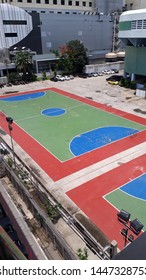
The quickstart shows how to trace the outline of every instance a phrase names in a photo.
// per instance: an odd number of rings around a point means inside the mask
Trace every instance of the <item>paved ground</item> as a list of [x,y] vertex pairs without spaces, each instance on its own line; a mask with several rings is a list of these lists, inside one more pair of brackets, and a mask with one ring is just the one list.
[[[73,80],[60,82],[45,81],[37,82],[28,84],[9,87],[3,87],[0,91],[0,95],[4,95],[10,92],[16,93],[19,92],[38,89],[46,88],[54,86],[58,88],[72,93],[80,96],[92,98],[96,101],[126,111],[137,115],[146,118],[146,99],[143,99],[134,95],[134,90],[127,89],[114,85],[110,85],[106,82],[106,78],[109,77],[105,75],[100,77],[93,77],[84,79],[77,77]],[[134,109],[139,109],[143,112],[135,112]]]
[[[146,100],[138,97],[134,94],[134,90],[125,89],[121,87],[114,85],[109,85],[106,81],[106,76],[102,76],[100,77],[96,77],[84,79],[76,77],[74,80],[68,81],[59,82],[45,81],[40,82],[32,83],[28,85],[22,85],[9,87],[5,87],[0,90],[0,95],[6,95],[10,92],[14,93],[27,91],[45,88],[54,87],[67,91],[80,96],[88,98],[101,103],[133,114],[141,117],[146,118]],[[84,216],[86,220],[84,224],[86,226],[88,220],[88,227],[90,227],[90,222],[86,216],[65,194],[66,192],[71,190],[80,185],[90,180],[95,178],[101,174],[103,174],[112,169],[119,166],[119,162],[125,163],[134,159],[146,153],[146,142],[136,146],[102,161],[101,161],[81,170],[54,183],[52,179],[48,178],[48,177],[41,169],[41,175],[47,189],[49,184],[49,189],[56,198],[60,197],[59,198],[61,203],[77,218],[82,220]],[[57,225],[58,229],[66,238],[69,244],[74,247],[75,251],[84,244],[78,243],[80,239],[76,239],[71,233],[65,231],[65,226],[61,221]],[[21,155],[28,163],[28,157],[20,150]],[[89,256],[92,260],[93,255]],[[72,242],[73,239],[76,242]],[[38,170],[40,168],[37,166]],[[95,233],[92,232],[94,236]],[[19,152],[19,146],[18,149]],[[92,227],[93,230],[93,224]]]

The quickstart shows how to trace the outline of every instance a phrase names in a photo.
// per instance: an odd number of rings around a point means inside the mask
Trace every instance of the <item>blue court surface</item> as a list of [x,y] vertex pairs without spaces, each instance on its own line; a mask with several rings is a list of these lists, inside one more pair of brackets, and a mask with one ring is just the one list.
[[85,153],[95,149],[111,143],[118,140],[133,134],[137,133],[140,130],[137,130],[125,127],[117,127],[114,126],[110,127],[104,127],[93,130],[82,134],[77,136],[71,141],[70,145],[70,149],[73,155],[78,156]]
[[48,108],[42,111],[42,115],[51,116],[53,117],[65,114],[66,110],[62,108]]
[[120,190],[126,193],[127,194],[139,199],[146,200],[146,174],[144,174],[142,175],[129,183],[121,187]]
[[13,96],[4,98],[1,99],[1,101],[13,102],[20,101],[24,101],[29,99],[33,99],[41,97],[45,95],[45,92],[35,92],[37,93],[32,93],[20,95]]

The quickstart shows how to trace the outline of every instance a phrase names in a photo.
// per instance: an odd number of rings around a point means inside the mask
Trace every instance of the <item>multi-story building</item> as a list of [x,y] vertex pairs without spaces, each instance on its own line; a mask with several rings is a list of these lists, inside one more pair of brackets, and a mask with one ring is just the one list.
[[125,9],[126,11],[131,10],[143,9],[146,8],[146,1],[144,0],[124,0],[124,3],[123,3],[125,7]]
[[136,9],[138,10],[127,11],[121,14],[120,18],[119,27],[119,37],[124,43],[126,48],[125,50],[126,52],[124,70],[125,70],[125,74],[127,73],[131,76],[131,80],[135,80],[136,77],[145,76],[146,76],[145,59],[146,61],[146,9]]
[[[37,52],[37,54],[46,54],[53,50],[57,50],[71,40],[75,40],[77,39],[81,41],[87,49],[90,55],[97,58],[102,57],[113,49],[113,43],[114,13],[122,13],[123,0],[47,0],[10,0],[10,4],[5,4],[5,12],[0,5],[1,12],[3,10],[0,14],[1,28],[0,48],[18,47],[16,46],[23,47],[24,46],[32,50]],[[9,1],[1,0],[1,3],[7,2]],[[15,8],[22,8],[19,11]],[[26,14],[21,12],[25,10]]]

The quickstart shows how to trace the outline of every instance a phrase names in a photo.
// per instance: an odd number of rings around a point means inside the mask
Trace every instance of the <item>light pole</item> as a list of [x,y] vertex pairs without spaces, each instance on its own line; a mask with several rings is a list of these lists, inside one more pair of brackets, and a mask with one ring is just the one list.
[[136,217],[135,219],[131,221],[130,218],[131,214],[126,211],[122,209],[117,215],[118,221],[126,227],[121,230],[121,234],[125,237],[124,246],[124,247],[126,246],[128,241],[131,242],[134,240],[134,236],[131,234],[129,234],[129,230],[133,233],[138,236],[139,235],[141,231],[144,226]]
[[13,118],[9,117],[6,117],[6,121],[7,121],[10,134],[11,144],[13,156],[14,168],[16,168],[16,164],[15,157],[14,148],[12,136],[12,128]]

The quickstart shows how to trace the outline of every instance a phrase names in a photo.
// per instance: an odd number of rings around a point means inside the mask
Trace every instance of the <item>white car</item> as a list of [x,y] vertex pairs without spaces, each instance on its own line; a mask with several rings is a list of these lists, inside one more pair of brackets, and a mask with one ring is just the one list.
[[61,75],[57,74],[56,77],[58,80],[59,81],[64,81],[66,79]]
[[70,81],[70,77],[66,75],[65,77],[64,75],[64,79],[68,81],[69,79]]
[[98,75],[96,72],[92,74],[94,76],[92,77],[97,77]]

